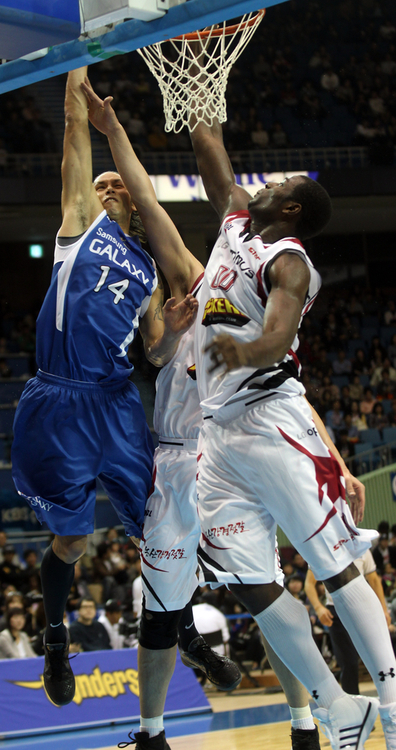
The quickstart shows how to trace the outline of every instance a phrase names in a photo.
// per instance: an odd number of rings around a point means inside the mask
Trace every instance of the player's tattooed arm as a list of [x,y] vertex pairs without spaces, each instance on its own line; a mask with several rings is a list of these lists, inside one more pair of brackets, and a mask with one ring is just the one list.
[[355,523],[357,524],[363,521],[365,505],[365,487],[362,482],[352,475],[330,437],[322,420],[316,411],[306,399],[311,409],[314,423],[317,430],[323,441],[339,464],[345,480],[346,492],[351,508],[351,512]]
[[160,280],[157,289],[153,296],[149,307],[140,324],[140,331],[143,339],[146,356],[151,363],[158,367],[165,365],[175,354],[181,337],[191,326],[195,321],[198,309],[198,302],[190,293],[178,304],[175,297],[171,297],[163,305],[163,288]]

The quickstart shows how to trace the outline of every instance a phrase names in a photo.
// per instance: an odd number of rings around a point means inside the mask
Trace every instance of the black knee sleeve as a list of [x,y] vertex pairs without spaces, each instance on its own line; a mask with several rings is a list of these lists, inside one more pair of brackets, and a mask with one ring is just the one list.
[[139,643],[142,647],[152,650],[169,649],[176,645],[178,638],[178,626],[183,610],[164,612],[148,611],[143,606],[138,636]]

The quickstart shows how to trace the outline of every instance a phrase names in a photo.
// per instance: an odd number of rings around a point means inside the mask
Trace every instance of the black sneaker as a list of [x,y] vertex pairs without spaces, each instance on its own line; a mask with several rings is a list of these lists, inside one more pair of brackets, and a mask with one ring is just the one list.
[[134,744],[136,745],[136,750],[171,750],[165,738],[165,731],[163,730],[157,735],[150,738],[148,732],[137,732],[134,737],[132,731],[128,735],[130,741],[121,742],[118,744],[118,748],[122,749]]
[[70,636],[68,630],[66,643],[52,644],[46,644],[44,636],[44,653],[45,657],[44,674],[44,689],[48,699],[56,706],[59,707],[69,704],[73,699],[75,694],[75,679],[69,661],[69,656]]
[[204,672],[209,680],[219,689],[225,691],[232,691],[241,683],[242,675],[237,665],[227,657],[218,654],[210,648],[202,636],[197,636],[190,644],[187,652],[180,650],[181,658],[184,665],[193,668],[197,668]]
[[314,730],[306,730],[296,729],[292,727],[291,733],[292,745],[292,750],[320,750],[319,734],[317,726]]

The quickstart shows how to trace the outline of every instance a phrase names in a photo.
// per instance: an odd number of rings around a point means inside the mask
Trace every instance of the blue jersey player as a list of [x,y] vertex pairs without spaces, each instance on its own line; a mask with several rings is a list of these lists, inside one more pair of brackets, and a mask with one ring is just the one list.
[[75,684],[68,658],[69,638],[63,623],[63,614],[74,575],[74,563],[85,552],[88,533],[93,532],[96,479],[100,478],[129,536],[139,538],[142,527],[145,503],[151,487],[153,447],[137,388],[128,379],[132,369],[126,353],[139,328],[147,356],[157,365],[167,362],[174,354],[180,337],[193,322],[197,302],[189,295],[177,304],[173,297],[163,306],[154,263],[130,229],[132,216],[136,213],[129,194],[118,174],[113,172],[103,173],[92,186],[92,162],[86,97],[81,89],[85,68],[68,74],[65,102],[65,130],[62,169],[62,224],[56,239],[54,265],[51,283],[37,321],[37,351],[38,373],[26,386],[17,409],[14,426],[13,475],[16,488],[34,510],[40,522],[45,521],[56,537],[43,556],[41,576],[46,617],[44,686],[48,697],[56,706],[66,705],[74,698]]

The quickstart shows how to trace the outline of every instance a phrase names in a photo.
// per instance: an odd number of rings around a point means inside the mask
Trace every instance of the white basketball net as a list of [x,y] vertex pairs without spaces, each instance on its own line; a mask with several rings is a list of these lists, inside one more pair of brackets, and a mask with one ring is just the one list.
[[[162,94],[165,119],[165,131],[178,133],[186,124],[192,132],[198,123],[202,121],[211,126],[216,117],[221,124],[227,120],[225,94],[230,69],[247,45],[262,19],[265,11],[246,14],[233,27],[227,27],[225,22],[193,35],[189,34],[164,42],[160,42],[138,50],[156,79]],[[196,116],[190,121],[193,114]]]

